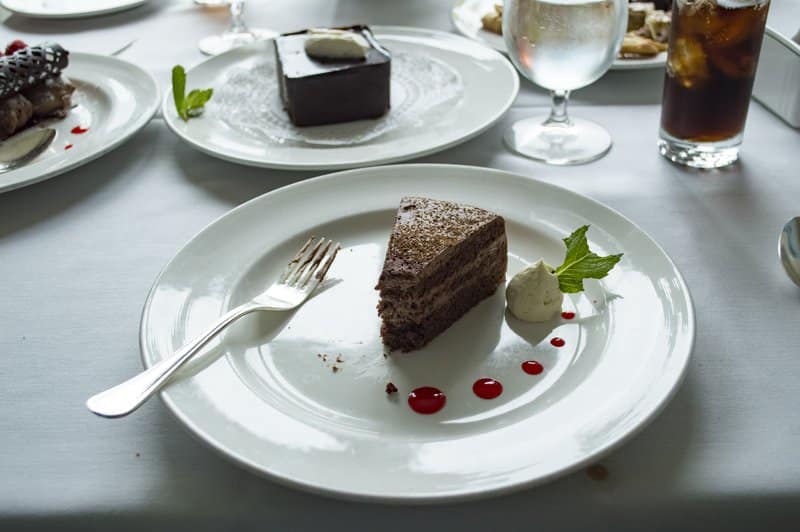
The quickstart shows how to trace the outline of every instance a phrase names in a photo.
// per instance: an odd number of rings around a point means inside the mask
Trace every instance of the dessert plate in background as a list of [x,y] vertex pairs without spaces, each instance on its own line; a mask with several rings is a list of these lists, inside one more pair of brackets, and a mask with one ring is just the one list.
[[148,0],[0,0],[0,5],[15,14],[36,18],[46,18],[59,19],[88,17],[108,14],[133,8],[144,4]]
[[[502,0],[456,0],[451,10],[451,19],[454,26],[459,33],[471,39],[484,44],[502,53],[506,53],[505,43],[502,36],[483,29],[481,19],[486,14],[493,11],[495,4],[502,3]],[[611,66],[611,70],[630,70],[654,68],[660,68],[666,65],[667,52],[663,52],[651,58],[633,59],[625,59],[617,58]]]
[[[73,52],[69,55],[69,65],[61,74],[77,87],[72,97],[73,107],[65,119],[44,121],[43,125],[56,130],[56,137],[47,149],[29,164],[0,175],[0,193],[24,186],[61,174],[86,163],[114,149],[146,125],[158,109],[160,99],[157,82],[149,73],[134,64],[113,57]],[[89,130],[79,134],[71,133],[75,126]]]
[[164,96],[162,109],[166,123],[180,137],[195,148],[217,157],[248,165],[295,170],[347,168],[399,161],[443,150],[477,135],[495,123],[513,103],[519,88],[519,78],[512,65],[499,53],[459,36],[427,29],[376,26],[371,28],[375,36],[392,54],[392,110],[380,119],[301,128],[291,125],[279,99],[272,41],[267,41],[244,47],[211,58],[187,72],[187,89],[214,87],[214,94],[203,115],[185,122],[180,119],[175,110],[170,89]]
[[[326,235],[344,244],[329,274],[329,285],[294,313],[252,315],[215,341],[200,373],[190,369],[160,393],[169,410],[193,433],[229,459],[254,472],[302,489],[348,498],[413,503],[472,498],[534,485],[589,464],[630,438],[658,414],[676,390],[685,372],[694,340],[694,312],[687,287],[671,260],[651,238],[614,210],[576,193],[523,176],[484,168],[443,165],[398,165],[340,172],[284,187],[241,205],[208,226],[175,255],[157,278],[145,303],[139,334],[143,361],[148,368],[200,332],[224,312],[245,301],[271,283],[308,234]],[[527,325],[505,314],[503,290],[478,305],[421,351],[384,357],[379,332],[377,281],[399,200],[408,194],[469,203],[505,216],[509,239],[509,276],[541,257],[556,265],[564,258],[561,239],[583,224],[588,224],[591,249],[602,255],[624,251],[623,259],[602,282],[589,280],[586,292],[565,297],[564,310],[577,313],[574,319]],[[427,416],[413,413],[405,402],[410,389],[434,385],[447,395],[447,404],[440,412]],[[483,376],[501,380],[504,393],[491,401],[473,395],[472,383]],[[544,364],[544,372],[534,376],[522,372],[521,363],[532,358]],[[565,340],[564,347],[555,347],[548,341],[557,335]],[[400,390],[393,395],[384,392],[389,381]]]

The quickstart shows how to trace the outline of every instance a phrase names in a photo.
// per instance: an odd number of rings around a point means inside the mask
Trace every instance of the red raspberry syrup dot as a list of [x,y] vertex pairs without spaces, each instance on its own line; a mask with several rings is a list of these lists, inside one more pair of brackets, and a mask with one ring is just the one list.
[[18,39],[13,41],[8,44],[5,50],[5,55],[10,55],[20,50],[27,48],[29,46],[23,41]]
[[574,318],[575,317],[575,313],[570,311],[565,311],[561,313],[561,317],[566,320],[570,320]]
[[532,375],[538,375],[542,373],[545,368],[537,361],[529,360],[531,361],[526,361],[521,364],[522,370],[526,373]]
[[479,397],[483,399],[493,399],[501,395],[503,388],[502,384],[494,379],[488,378],[480,378],[473,385],[473,392]]
[[413,390],[408,397],[408,404],[413,411],[420,414],[432,414],[437,412],[445,406],[446,400],[446,396],[439,389],[432,387],[421,387]]
[[74,134],[81,134],[85,133],[90,130],[89,129],[88,127],[84,128],[79,125],[77,125],[71,129],[71,133]]
[[564,339],[559,337],[555,337],[550,340],[551,345],[555,347],[563,347],[566,343]]
[[68,150],[72,148],[73,146],[73,144],[67,144],[64,146],[64,150]]

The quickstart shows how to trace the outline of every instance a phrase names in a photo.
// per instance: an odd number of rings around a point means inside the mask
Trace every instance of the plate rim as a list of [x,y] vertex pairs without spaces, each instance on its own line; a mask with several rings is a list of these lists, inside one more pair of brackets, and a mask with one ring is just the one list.
[[264,470],[259,465],[217,442],[206,434],[182,412],[166,390],[160,390],[158,396],[172,416],[196,439],[210,447],[237,466],[280,485],[340,500],[397,505],[442,504],[491,498],[535,487],[577,471],[626,444],[657,418],[676,395],[686,377],[696,342],[696,315],[693,298],[683,275],[672,258],[656,240],[629,218],[615,209],[587,195],[516,172],[471,165],[432,163],[414,163],[399,165],[385,165],[332,172],[296,182],[259,195],[225,212],[207,224],[184,243],[171,257],[156,276],[145,299],[140,316],[139,333],[139,358],[144,368],[149,368],[146,344],[145,324],[148,318],[155,290],[165,273],[182,252],[213,226],[225,218],[266,196],[279,194],[289,190],[311,186],[323,181],[341,179],[343,175],[380,171],[401,168],[410,171],[418,169],[437,169],[441,171],[477,171],[519,179],[531,180],[542,186],[570,195],[576,196],[608,211],[633,227],[660,252],[673,272],[680,286],[680,292],[685,298],[687,314],[686,348],[682,356],[681,365],[669,389],[648,413],[642,417],[632,429],[570,465],[538,477],[516,480],[488,488],[469,488],[440,495],[416,494],[392,495],[370,494],[349,490],[343,490],[310,482],[298,480],[286,475]]
[[[666,52],[662,52],[651,58],[640,58],[624,59],[617,57],[609,68],[609,70],[646,70],[665,67],[667,62],[667,56]],[[456,21],[456,10],[471,0],[454,0],[450,10],[450,19],[451,25],[457,34],[475,42],[477,42],[506,56],[508,55],[507,51],[496,47],[491,44],[473,37],[464,32],[460,26]]]
[[[151,84],[153,90],[150,94],[150,101],[143,107],[144,111],[133,120],[128,128],[110,142],[97,148],[84,157],[76,159],[61,166],[31,177],[5,185],[0,184],[0,194],[44,181],[80,167],[116,149],[145,127],[152,119],[158,110],[161,97],[159,85],[155,77],[147,70],[131,62],[116,57],[80,52],[72,52],[70,55],[72,60],[81,58],[91,61],[107,61],[123,63],[126,67],[134,70]],[[14,172],[25,170],[27,165],[7,173],[11,176]]]
[[[371,160],[354,160],[332,163],[305,163],[301,162],[279,163],[235,156],[211,149],[177,128],[177,122],[170,112],[172,83],[165,89],[160,106],[165,124],[178,138],[193,148],[215,158],[247,166],[292,171],[331,171],[353,169],[395,163],[423,157],[446,150],[464,143],[476,137],[495,125],[504,117],[516,100],[520,87],[520,78],[515,68],[504,54],[490,48],[486,47],[499,58],[510,73],[513,86],[509,98],[487,123],[450,142],[403,154]],[[370,25],[371,29],[379,38],[381,32],[400,31],[432,34],[450,39],[463,39],[473,44],[482,44],[468,37],[441,30],[411,26],[391,25]],[[221,54],[208,58],[192,66],[187,72],[187,77],[195,69],[207,62],[237,52],[232,50]],[[258,43],[268,42],[273,39],[267,39]]]
[[17,8],[8,6],[8,0],[0,0],[0,5],[15,15],[36,19],[47,19],[51,20],[62,19],[74,19],[95,17],[124,11],[142,6],[150,0],[136,0],[120,5],[97,10],[78,12],[49,14],[47,13],[31,12],[17,9]]

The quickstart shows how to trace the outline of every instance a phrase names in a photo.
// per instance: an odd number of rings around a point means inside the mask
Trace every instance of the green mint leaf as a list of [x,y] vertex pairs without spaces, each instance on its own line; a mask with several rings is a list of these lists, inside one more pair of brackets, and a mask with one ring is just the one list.
[[567,248],[564,263],[556,269],[556,273],[567,268],[571,265],[590,253],[586,234],[590,225],[584,225],[575,230],[574,232],[563,240]]
[[172,70],[172,81],[173,97],[177,113],[183,121],[188,121],[189,118],[199,116],[203,111],[204,106],[211,98],[213,93],[213,89],[195,89],[186,94],[186,73],[184,68],[180,65],[175,65]]
[[202,113],[204,106],[211,98],[213,94],[213,89],[210,88],[201,90],[197,89],[191,91],[186,97],[186,107],[187,111],[190,116],[197,116]]
[[172,70],[172,83],[173,97],[177,113],[184,121],[188,120],[188,117],[185,104],[185,98],[186,76],[184,68],[180,65],[175,65]]
[[583,291],[583,279],[588,278],[600,279],[606,276],[611,269],[619,262],[623,254],[619,254],[602,257],[590,251],[586,234],[590,226],[586,225],[577,229],[570,235],[563,240],[567,248],[564,263],[554,271],[559,280],[560,290],[565,293],[575,293]]

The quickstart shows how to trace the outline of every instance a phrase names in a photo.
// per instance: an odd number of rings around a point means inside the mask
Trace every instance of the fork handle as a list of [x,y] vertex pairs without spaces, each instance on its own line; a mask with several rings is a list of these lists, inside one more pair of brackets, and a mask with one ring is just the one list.
[[242,317],[261,308],[253,303],[249,303],[235,308],[222,316],[203,333],[179,349],[172,355],[158,362],[148,369],[120,384],[89,398],[86,404],[90,411],[102,417],[115,418],[127,415],[134,411],[163,386],[166,381],[195,354],[212,339],[230,324]]

